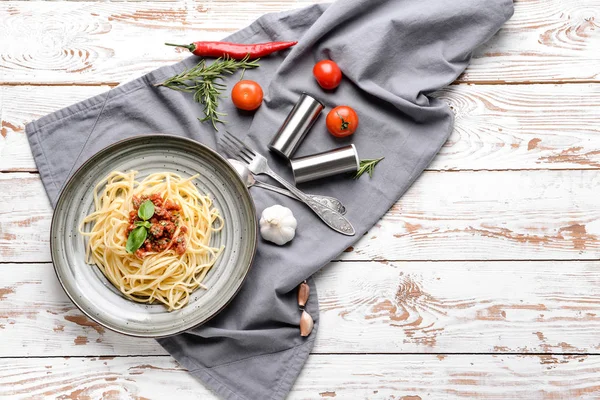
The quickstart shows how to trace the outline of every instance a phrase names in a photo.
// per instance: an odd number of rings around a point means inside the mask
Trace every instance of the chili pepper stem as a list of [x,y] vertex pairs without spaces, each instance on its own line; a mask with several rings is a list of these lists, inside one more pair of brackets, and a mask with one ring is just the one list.
[[195,50],[195,45],[192,44],[188,45],[175,44],[169,43],[165,43],[165,45],[170,46],[176,47],[180,47],[188,49],[191,53],[192,52]]

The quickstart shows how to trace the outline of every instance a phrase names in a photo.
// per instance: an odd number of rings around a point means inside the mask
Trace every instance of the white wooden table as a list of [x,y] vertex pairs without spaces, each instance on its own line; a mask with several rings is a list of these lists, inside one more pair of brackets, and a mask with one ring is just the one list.
[[[314,351],[291,393],[290,399],[424,399],[469,398],[496,399],[600,399],[600,28],[600,0],[526,0],[516,2],[516,13],[499,34],[477,52],[470,68],[451,87],[436,94],[450,103],[456,114],[456,130],[439,155],[413,187],[363,239],[317,275],[321,304],[321,326]],[[152,340],[135,339],[110,332],[85,318],[66,297],[54,276],[49,253],[50,209],[24,133],[24,125],[29,121],[187,56],[164,47],[162,42],[219,39],[265,13],[304,6],[313,0],[209,1],[201,2],[44,2],[2,1],[0,7],[0,398],[121,399],[209,399],[214,397]]]

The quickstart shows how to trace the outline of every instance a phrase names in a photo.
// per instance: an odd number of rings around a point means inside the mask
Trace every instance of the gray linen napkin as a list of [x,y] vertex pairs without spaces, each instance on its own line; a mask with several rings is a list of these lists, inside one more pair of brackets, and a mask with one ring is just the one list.
[[[319,320],[316,288],[310,279],[311,294],[307,309],[315,320],[315,330],[307,339],[299,336],[299,315],[295,288],[359,238],[385,214],[431,161],[452,131],[453,115],[446,103],[426,96],[453,81],[466,68],[473,50],[491,37],[513,13],[512,0],[389,0],[346,0],[327,5],[316,5],[296,11],[265,15],[244,29],[230,36],[227,40],[250,43],[284,40],[299,40],[298,45],[289,51],[261,59],[260,68],[246,72],[245,77],[259,82],[264,89],[266,101],[254,115],[238,111],[226,100],[222,101],[222,110],[227,112],[227,129],[270,157],[273,168],[290,178],[288,167],[278,157],[271,157],[266,146],[303,90],[325,102],[328,110],[337,105],[351,105],[360,116],[360,130],[349,140],[336,140],[326,132],[323,115],[315,125],[298,151],[299,156],[326,150],[351,142],[356,144],[361,158],[387,157],[377,166],[373,179],[365,175],[356,181],[344,176],[304,185],[305,191],[338,197],[347,205],[349,219],[357,230],[357,236],[349,237],[334,233],[300,203],[264,190],[252,189],[258,213],[272,204],[282,204],[292,209],[299,222],[296,238],[288,245],[280,247],[264,242],[260,242],[255,263],[242,289],[230,305],[210,322],[183,334],[159,340],[160,344],[194,375],[224,399],[283,399],[290,390],[313,346]],[[161,68],[133,81],[44,117],[27,125],[26,132],[47,193],[54,205],[61,188],[71,171],[100,149],[121,139],[142,134],[165,133],[189,137],[216,149],[217,135],[209,124],[200,124],[201,107],[192,101],[191,95],[152,85],[197,62],[197,58],[191,57],[180,63]],[[343,70],[344,79],[338,90],[325,92],[319,88],[312,76],[312,67],[316,61],[327,58],[335,60]]]

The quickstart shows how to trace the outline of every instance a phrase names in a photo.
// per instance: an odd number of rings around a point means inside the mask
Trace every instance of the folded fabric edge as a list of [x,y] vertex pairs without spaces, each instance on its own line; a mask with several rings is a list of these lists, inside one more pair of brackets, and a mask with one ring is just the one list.
[[59,186],[54,180],[50,172],[49,163],[38,137],[38,133],[31,124],[27,124],[25,127],[26,136],[28,140],[35,162],[48,197],[51,202],[53,208],[55,207],[59,191]]
[[505,10],[504,8],[506,20],[510,19],[514,13],[514,0],[505,0]]
[[189,373],[214,392],[225,400],[254,400],[235,392],[209,371],[214,368],[226,367],[230,365],[246,362],[259,358],[267,356],[273,356],[284,353],[292,352],[287,366],[282,372],[280,383],[270,398],[272,400],[283,400],[287,396],[300,373],[314,345],[317,327],[315,327],[312,338],[301,344],[287,349],[268,354],[260,354],[225,365],[216,366],[212,368],[200,366],[193,358],[189,357],[181,352],[177,345],[172,342],[164,341],[159,341],[162,347],[166,349],[183,367],[187,368]]
[[302,345],[297,347],[296,348],[292,356],[292,361],[288,367],[287,371],[283,375],[281,383],[271,398],[273,400],[283,400],[288,395],[292,388],[307,360],[313,347],[316,338],[317,328],[315,327],[313,332],[316,337]]

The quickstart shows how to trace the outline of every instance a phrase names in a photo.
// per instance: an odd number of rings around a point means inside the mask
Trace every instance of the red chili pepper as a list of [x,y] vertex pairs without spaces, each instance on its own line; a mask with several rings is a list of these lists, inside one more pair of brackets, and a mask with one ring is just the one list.
[[284,42],[271,42],[255,44],[240,44],[228,42],[215,42],[199,41],[194,42],[189,45],[182,45],[166,43],[166,45],[186,48],[196,56],[211,57],[229,57],[233,59],[242,59],[247,56],[251,58],[259,58],[270,54],[274,52],[286,49],[295,45],[298,41]]

